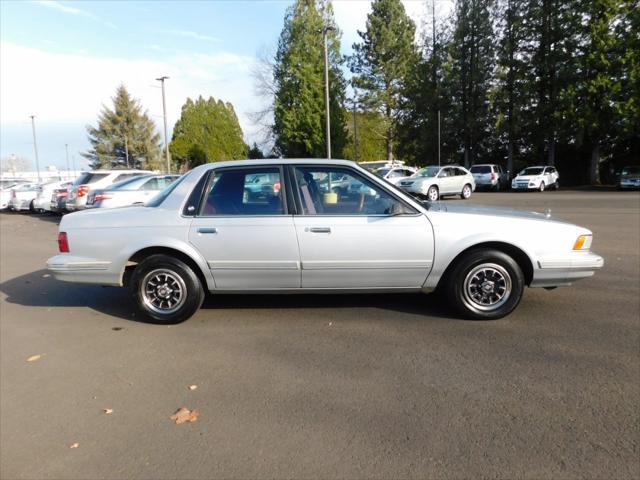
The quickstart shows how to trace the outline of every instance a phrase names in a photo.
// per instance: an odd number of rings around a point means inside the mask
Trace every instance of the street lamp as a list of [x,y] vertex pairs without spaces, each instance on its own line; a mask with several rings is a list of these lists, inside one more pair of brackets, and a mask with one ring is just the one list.
[[331,150],[330,127],[330,117],[329,94],[329,73],[328,57],[327,34],[330,31],[335,31],[335,28],[331,26],[327,26],[322,29],[323,36],[325,68],[324,67],[325,80],[325,84],[326,124],[326,134],[327,156],[328,159],[331,159]]
[[170,78],[167,76],[163,76],[155,79],[161,82],[162,92],[163,111],[164,127],[164,131],[165,149],[167,173],[171,173],[170,160],[167,138],[167,118],[166,111],[165,88],[165,80]]
[[31,118],[34,147],[35,159],[36,164],[37,174],[38,183],[41,183],[41,179],[40,172],[38,154],[36,137],[35,124],[35,115],[31,115],[30,118]]

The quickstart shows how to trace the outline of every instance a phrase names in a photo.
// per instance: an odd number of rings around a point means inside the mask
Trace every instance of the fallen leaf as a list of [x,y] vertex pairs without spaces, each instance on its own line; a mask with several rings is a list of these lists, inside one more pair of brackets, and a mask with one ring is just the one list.
[[181,407],[174,415],[169,418],[175,421],[176,424],[180,424],[188,422],[195,422],[199,416],[199,412],[196,410],[190,410],[185,407]]
[[70,449],[74,449],[79,447],[79,443],[76,442],[69,446]]
[[199,386],[194,384],[192,385],[191,385],[187,388],[190,388],[188,389],[192,391],[197,389],[198,387]]
[[103,412],[108,415],[113,413],[114,411],[114,410],[109,408],[105,408],[104,410],[103,408]]
[[41,357],[42,359],[43,354],[36,354],[38,355],[33,355],[26,359],[28,360],[25,361],[29,362],[33,362],[38,361]]

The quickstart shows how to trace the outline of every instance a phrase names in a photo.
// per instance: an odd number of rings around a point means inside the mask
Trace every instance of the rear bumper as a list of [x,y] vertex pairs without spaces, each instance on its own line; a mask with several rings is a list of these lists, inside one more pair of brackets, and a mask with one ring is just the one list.
[[120,271],[115,268],[112,262],[89,258],[73,256],[68,254],[61,254],[50,258],[47,262],[47,268],[57,280],[69,282],[121,286],[121,278]]
[[593,276],[596,270],[601,269],[604,265],[604,259],[595,253],[589,252],[576,252],[561,258],[551,257],[538,259],[534,271],[533,279],[530,285],[532,287],[551,287],[571,285],[575,281]]

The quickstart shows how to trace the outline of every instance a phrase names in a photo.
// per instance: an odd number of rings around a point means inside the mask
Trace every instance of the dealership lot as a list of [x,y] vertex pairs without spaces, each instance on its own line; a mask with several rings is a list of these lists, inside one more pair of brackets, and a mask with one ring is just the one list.
[[[640,463],[640,193],[561,191],[540,193],[475,193],[470,201],[543,211],[594,230],[594,250],[605,258],[605,269],[568,289],[528,290],[516,313],[502,320],[478,323],[456,319],[433,295],[353,296],[223,296],[209,298],[200,312],[184,324],[168,327],[137,322],[126,290],[55,282],[44,269],[44,261],[56,252],[57,217],[0,214],[0,356],[1,478],[99,478],[412,477],[639,478]],[[168,419],[181,405],[201,412],[197,422],[177,426]],[[39,353],[38,361],[25,360]]]

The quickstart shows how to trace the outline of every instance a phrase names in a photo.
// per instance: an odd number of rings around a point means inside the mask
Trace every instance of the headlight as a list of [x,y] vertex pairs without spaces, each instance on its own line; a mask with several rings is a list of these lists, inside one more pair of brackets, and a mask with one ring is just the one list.
[[580,235],[575,242],[573,248],[573,250],[589,250],[591,246],[592,242],[592,235]]

